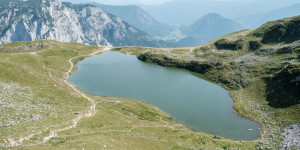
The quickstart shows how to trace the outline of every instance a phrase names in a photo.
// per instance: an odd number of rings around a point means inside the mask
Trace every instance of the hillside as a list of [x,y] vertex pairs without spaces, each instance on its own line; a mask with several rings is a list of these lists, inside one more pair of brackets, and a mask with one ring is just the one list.
[[167,25],[161,23],[156,20],[149,14],[146,11],[139,7],[134,5],[122,6],[103,5],[103,4],[92,3],[92,5],[94,5],[98,7],[104,11],[110,13],[119,17],[124,21],[125,21],[131,25],[135,26],[135,27],[144,31],[148,33],[153,36],[157,36],[161,37],[167,35],[174,30],[174,27]]
[[241,25],[234,21],[230,19],[225,18],[222,16],[213,12],[202,17],[191,25],[183,26],[182,25],[181,30],[187,37],[183,39],[182,39],[177,43],[181,46],[195,46],[208,42],[212,40],[230,33],[238,31],[244,29]]
[[[178,48],[154,49],[138,53],[138,58],[141,60],[154,63],[165,66],[182,68],[197,72],[204,74],[211,80],[217,83],[230,91],[230,95],[234,98],[234,108],[243,116],[251,119],[262,125],[261,137],[264,141],[262,147],[266,148],[277,149],[285,147],[288,149],[299,146],[298,144],[300,140],[297,136],[291,139],[285,131],[292,129],[291,133],[298,133],[300,111],[300,94],[299,87],[300,83],[299,79],[300,75],[300,16],[269,22],[254,30],[250,30],[242,31],[230,34],[203,45],[193,48]],[[292,124],[295,128],[291,127]]]
[[[177,60],[177,58],[173,58],[167,59],[173,54],[164,53],[166,56],[159,54],[150,55],[149,53],[144,53],[139,55],[139,59],[151,61],[156,55],[165,59],[158,59],[157,61],[162,64],[167,63],[164,65],[181,67],[205,74],[208,73],[211,75],[218,75],[218,72],[210,72],[212,67],[221,67],[218,69],[225,70],[229,73],[228,77],[214,76],[214,81],[219,82],[230,89],[238,89],[246,87],[252,83],[251,78],[260,77],[261,80],[268,84],[267,98],[270,106],[284,108],[295,105],[300,103],[299,98],[298,77],[300,73],[299,67],[300,37],[300,16],[269,22],[254,30],[249,30],[237,32],[220,38],[211,42],[195,48],[192,48],[189,53],[184,53],[184,47],[183,52],[179,53],[180,58],[186,58],[182,60],[182,64],[171,63]],[[270,87],[276,80],[280,82],[280,83],[286,87]],[[194,70],[192,65],[197,65],[198,63],[201,67]],[[240,66],[245,67],[237,70],[230,70]],[[192,62],[187,61],[190,59],[196,59]],[[230,74],[236,74],[230,78]],[[259,71],[255,69],[261,69]]]
[[[32,42],[17,42],[9,44],[0,45],[0,101],[1,105],[0,110],[0,149],[93,149],[97,148],[124,149],[186,149],[184,148],[192,149],[203,148],[210,149],[218,147],[228,147],[235,148],[252,149],[257,146],[257,142],[247,141],[240,142],[226,139],[215,139],[213,135],[193,131],[180,124],[173,122],[167,114],[152,106],[143,102],[139,101],[122,98],[106,97],[98,97],[89,95],[79,90],[65,81],[68,77],[68,72],[73,72],[77,68],[72,68],[72,64],[87,57],[102,53],[110,49],[96,46],[90,46],[74,43],[62,43],[54,41],[36,41]],[[130,50],[136,49],[131,47]]]
[[8,43],[16,41],[31,41],[43,39],[48,39],[66,42],[74,42],[92,45],[103,45],[126,46],[137,45],[142,46],[163,47],[170,46],[166,42],[157,40],[153,38],[146,33],[130,25],[119,18],[103,11],[99,8],[91,5],[74,5],[70,3],[62,3],[55,0],[29,0],[27,1],[17,0],[11,1],[4,1],[0,7],[0,43]]
[[74,64],[79,60],[111,50],[109,48],[94,46],[88,46],[76,43],[64,43],[48,40],[29,42],[17,42],[0,45],[0,113],[0,149],[142,149],[292,149],[298,149],[300,124],[299,80],[300,72],[300,27],[300,16],[266,23],[258,29],[241,31],[227,35],[198,47],[186,48],[156,48],[134,47],[118,47],[111,49],[129,54],[135,54],[141,60],[161,65],[186,69],[204,74],[209,80],[218,84],[227,89],[234,100],[234,107],[240,115],[251,119],[261,125],[261,131],[259,139],[254,141],[235,141],[199,132],[195,132],[180,124],[173,122],[167,114],[156,108],[146,103],[130,99],[110,97],[99,97],[86,94],[67,82],[66,80],[71,72],[75,71]]

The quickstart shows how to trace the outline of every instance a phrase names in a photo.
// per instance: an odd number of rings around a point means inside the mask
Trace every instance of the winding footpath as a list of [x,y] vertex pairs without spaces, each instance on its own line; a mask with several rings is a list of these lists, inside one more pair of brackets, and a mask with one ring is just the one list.
[[69,62],[71,65],[70,69],[66,73],[67,78],[63,81],[77,93],[88,100],[88,101],[92,103],[92,105],[88,111],[85,115],[80,115],[72,120],[73,123],[71,125],[61,129],[51,130],[49,136],[43,138],[42,144],[48,141],[52,138],[57,136],[57,133],[71,129],[76,127],[78,123],[82,118],[87,117],[91,117],[95,115],[96,113],[96,102],[87,96],[82,92],[80,91],[73,85],[68,82],[67,81],[68,77],[69,79],[70,74],[74,67],[74,65],[72,61],[77,58],[82,57],[92,56],[99,53],[104,52],[110,51],[111,47],[105,47],[103,50],[97,51],[93,53],[90,54],[77,56],[70,59],[69,58]]
[[[65,131],[70,129],[75,128],[80,120],[86,117],[91,117],[95,115],[96,113],[96,102],[92,99],[85,95],[85,93],[79,90],[73,85],[66,81],[69,78],[70,74],[74,67],[73,60],[80,57],[88,57],[96,55],[96,54],[106,52],[111,50],[111,47],[105,47],[104,49],[94,52],[90,54],[82,55],[74,57],[68,60],[71,65],[70,69],[66,73],[66,77],[64,80],[65,83],[70,87],[77,93],[88,100],[92,105],[86,114],[82,114],[77,116],[77,117],[71,120],[72,124],[66,127],[60,129],[50,130],[50,134],[47,136],[43,138],[42,142],[41,142],[37,144],[42,144],[47,142],[48,141],[52,138],[56,137],[59,132]],[[38,132],[38,133],[26,136],[27,137],[23,137],[16,141],[13,139],[8,139],[9,146],[12,147],[21,146],[23,143],[23,141],[28,141],[34,136],[41,134],[43,132]]]

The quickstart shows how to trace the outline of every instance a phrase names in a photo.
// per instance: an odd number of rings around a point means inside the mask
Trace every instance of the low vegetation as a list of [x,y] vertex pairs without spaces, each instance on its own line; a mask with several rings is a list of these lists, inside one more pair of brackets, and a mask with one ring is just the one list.
[[[243,116],[251,119],[260,124],[262,130],[259,139],[269,144],[262,145],[262,148],[274,148],[284,147],[284,144],[280,144],[282,141],[282,133],[284,129],[292,124],[300,124],[300,79],[300,51],[299,20],[300,16],[296,17],[290,18],[267,23],[255,30],[250,30],[242,31],[225,36],[190,50],[186,48],[185,52],[176,53],[176,48],[172,49],[160,49],[144,51],[138,54],[138,58],[141,60],[158,64],[163,66],[183,68],[203,74],[211,80],[227,89],[234,100],[234,108]],[[268,34],[275,34],[271,36]]]
[[[0,149],[114,149],[214,149],[216,148],[253,149],[260,146],[256,141],[237,141],[221,138],[215,139],[213,135],[193,131],[182,125],[170,120],[170,116],[158,109],[150,105],[143,102],[124,98],[104,97],[97,97],[85,94],[89,98],[93,100],[96,105],[96,113],[91,115],[87,115],[93,103],[69,86],[65,81],[67,77],[66,73],[70,68],[69,59],[75,63],[90,54],[103,49],[97,46],[89,46],[73,43],[62,43],[54,41],[36,41],[34,42],[22,42],[0,45],[10,50],[0,52],[0,101],[1,105],[0,124]],[[148,48],[131,47],[123,49],[125,52],[134,53],[150,49]],[[29,45],[38,45],[31,49],[20,51],[22,46],[25,48]],[[77,124],[73,124],[79,116],[83,116]],[[117,48],[113,50],[121,50]]]
[[[89,54],[94,53],[104,48],[96,46],[89,46],[73,43],[63,43],[52,41],[18,42],[0,46],[0,101],[1,105],[0,124],[0,148],[7,149],[103,149],[277,149],[284,148],[288,149],[299,148],[291,140],[298,138],[290,132],[299,132],[300,114],[299,94],[300,46],[298,32],[285,33],[290,31],[290,24],[298,24],[299,16],[278,21],[282,25],[274,28],[274,31],[285,31],[280,42],[266,42],[265,33],[277,26],[276,22],[267,23],[257,30],[248,30],[234,33],[197,47],[191,48],[170,48],[160,49],[141,47],[121,47],[111,49],[125,53],[137,55],[140,60],[154,63],[165,66],[182,68],[204,74],[209,80],[218,84],[227,89],[234,101],[234,107],[239,114],[261,124],[261,131],[259,139],[254,141],[236,141],[217,137],[207,134],[193,131],[182,125],[170,120],[170,116],[158,109],[146,103],[134,100],[122,98],[92,96],[69,86],[65,81],[67,77],[66,73],[70,68],[69,60],[73,59],[73,63],[83,59]],[[87,115],[94,103],[96,114]],[[72,126],[78,116],[82,116],[74,126]],[[284,38],[287,33],[289,38]]]

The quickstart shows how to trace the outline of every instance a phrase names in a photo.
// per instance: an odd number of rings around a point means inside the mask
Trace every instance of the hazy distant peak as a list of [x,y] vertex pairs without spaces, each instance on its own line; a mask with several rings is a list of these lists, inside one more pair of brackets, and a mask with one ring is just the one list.
[[224,17],[217,13],[210,13],[205,15],[192,24],[187,26],[183,26],[181,29],[188,37],[178,42],[182,46],[195,46],[209,41],[224,35],[243,29],[243,27],[238,23],[233,20]]
[[159,36],[159,37],[167,35],[169,32],[173,31],[174,28],[170,26],[160,23],[141,7],[134,5],[128,5],[120,6],[101,4],[93,3],[93,5],[97,6],[103,10],[119,17],[123,20],[136,27],[154,36]]
[[194,23],[192,24],[202,23],[210,21],[215,21],[213,22],[217,21],[217,22],[232,21],[229,19],[224,17],[217,13],[210,13],[208,14],[207,14],[203,16]]
[[215,23],[219,23],[220,25],[221,26],[225,26],[229,24],[231,25],[238,26],[241,28],[241,25],[240,25],[236,22],[235,21],[224,17],[217,13],[211,13],[207,14],[203,16],[195,22],[189,26],[202,26],[209,23],[213,22]]
[[224,17],[217,13],[209,13],[205,15],[201,18],[206,18],[204,17],[209,18],[222,18]]

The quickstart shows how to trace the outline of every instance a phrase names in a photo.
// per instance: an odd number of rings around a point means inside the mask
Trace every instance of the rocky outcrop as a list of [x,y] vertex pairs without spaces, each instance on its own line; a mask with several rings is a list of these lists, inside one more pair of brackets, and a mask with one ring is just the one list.
[[48,43],[32,43],[34,44],[29,44],[22,46],[10,47],[4,46],[0,46],[0,52],[11,52],[26,51],[30,51],[44,48],[47,44]]
[[244,44],[242,39],[238,39],[238,40],[231,41],[227,39],[221,39],[217,41],[216,40],[215,45],[217,49],[233,50],[242,50],[243,48],[243,44]]
[[179,68],[189,70],[191,71],[209,76],[210,80],[213,81],[220,83],[220,84],[229,89],[238,89],[246,84],[238,77],[234,78],[236,76],[226,77],[217,73],[213,70],[232,69],[229,66],[217,61],[213,61],[205,60],[201,61],[189,60],[185,60],[178,58],[173,58],[169,56],[162,54],[157,54],[149,52],[148,52],[137,55],[138,59],[144,61],[157,64],[162,66]]
[[261,47],[262,45],[260,42],[256,41],[249,41],[249,50],[254,51]]
[[257,37],[262,37],[262,41],[261,42],[265,44],[272,43],[278,43],[282,42],[287,43],[291,43],[297,40],[300,40],[300,16],[296,16],[291,18],[285,19],[269,22],[263,25],[259,28],[254,31],[253,35],[254,35]]
[[169,57],[162,54],[155,54],[147,53],[143,53],[137,56],[139,60],[155,63],[162,66],[173,67],[181,68],[189,70],[195,72],[204,74],[207,71],[214,66],[218,65],[215,63],[200,62],[194,61],[187,61],[178,59],[174,59]]
[[291,125],[291,126],[284,129],[284,133],[282,135],[283,141],[280,146],[282,147],[280,148],[287,149],[299,149],[300,147],[300,127],[299,123],[298,125],[296,124],[295,124]]
[[289,64],[277,74],[273,77],[266,80],[267,85],[267,89],[266,94],[268,102],[269,100],[269,105],[273,106],[274,107],[280,107],[282,108],[298,104],[300,104],[300,65]]

